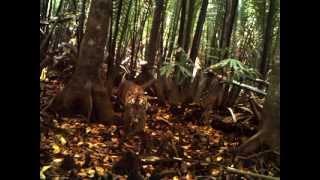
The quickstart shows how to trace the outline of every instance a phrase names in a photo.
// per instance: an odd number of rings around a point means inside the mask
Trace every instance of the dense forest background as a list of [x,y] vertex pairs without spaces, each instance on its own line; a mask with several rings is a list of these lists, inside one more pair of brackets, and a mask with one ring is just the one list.
[[[41,178],[94,178],[98,179],[119,178],[137,179],[142,178],[197,179],[202,178],[227,179],[277,179],[280,174],[280,155],[279,151],[280,125],[280,0],[105,0],[40,0],[40,68],[41,78],[40,111],[41,145],[40,150]],[[136,119],[145,119],[139,126],[142,133],[127,125]],[[143,105],[131,106],[129,102],[132,96],[143,100]],[[131,82],[123,86],[124,80]]]

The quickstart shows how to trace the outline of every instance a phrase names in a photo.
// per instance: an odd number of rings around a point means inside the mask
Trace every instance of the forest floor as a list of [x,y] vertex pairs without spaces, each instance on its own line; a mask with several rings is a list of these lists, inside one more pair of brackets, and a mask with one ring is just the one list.
[[[123,142],[123,126],[121,120],[121,112],[116,112],[119,122],[114,125],[106,125],[102,123],[86,123],[84,118],[74,118],[58,117],[41,112],[40,117],[41,138],[40,145],[40,174],[42,178],[53,179],[107,179],[111,176],[115,179],[127,179],[127,175],[114,174],[112,167],[122,156],[126,152],[131,151],[137,154],[141,162],[141,175],[147,179],[156,172],[167,172],[164,170],[174,171],[161,179],[258,179],[253,175],[247,174],[248,171],[266,176],[279,176],[281,170],[276,165],[277,153],[270,151],[266,151],[248,156],[235,155],[231,150],[236,148],[247,138],[257,132],[257,121],[248,104],[239,104],[232,108],[234,116],[228,111],[224,112],[215,111],[210,114],[211,121],[209,125],[205,125],[200,121],[203,110],[194,104],[190,104],[183,106],[160,105],[154,99],[148,112],[149,116],[147,122],[145,133]],[[41,102],[40,111],[48,104],[50,100],[61,88],[62,82],[58,80],[41,81],[41,91],[40,98]]]

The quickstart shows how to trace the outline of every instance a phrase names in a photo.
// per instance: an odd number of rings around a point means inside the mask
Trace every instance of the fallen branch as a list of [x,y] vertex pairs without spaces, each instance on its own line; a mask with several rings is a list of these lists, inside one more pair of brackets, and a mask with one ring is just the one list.
[[229,167],[226,167],[225,170],[227,170],[229,172],[240,174],[247,175],[255,177],[260,178],[271,180],[280,180],[280,178],[279,177],[275,177],[264,175],[259,174],[250,172],[249,171],[245,171]]
[[266,92],[259,89],[255,87],[242,83],[239,82],[234,80],[230,81],[224,80],[226,81],[222,81],[223,83],[227,83],[235,85],[247,90],[249,90],[261,95],[266,96],[267,94]]

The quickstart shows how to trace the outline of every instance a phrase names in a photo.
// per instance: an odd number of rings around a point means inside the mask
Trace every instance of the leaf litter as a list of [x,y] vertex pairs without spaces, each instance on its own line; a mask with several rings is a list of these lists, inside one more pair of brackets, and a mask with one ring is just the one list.
[[[222,178],[241,178],[248,179],[248,176],[232,173],[227,173],[222,166],[236,168],[242,170],[246,170],[257,173],[261,173],[263,168],[265,175],[279,175],[280,170],[268,155],[262,159],[263,163],[259,162],[259,158],[255,158],[244,160],[238,159],[232,151],[244,141],[242,140],[257,132],[257,124],[254,116],[248,105],[241,104],[232,109],[232,114],[227,109],[225,114],[220,114],[212,112],[211,117],[212,121],[209,127],[199,123],[200,117],[192,116],[185,119],[176,116],[170,109],[170,105],[162,106],[155,103],[150,107],[157,110],[148,118],[145,132],[143,136],[135,136],[122,144],[121,138],[123,135],[123,126],[119,125],[106,125],[98,123],[85,123],[85,119],[81,118],[54,117],[47,114],[40,114],[40,121],[41,134],[40,147],[40,179],[50,179],[55,177],[64,178],[96,179],[105,177],[109,174],[113,174],[113,179],[127,179],[128,175],[117,175],[112,172],[112,168],[115,163],[120,160],[124,152],[132,151],[137,153],[143,164],[141,174],[145,177],[149,177],[157,171],[168,170],[175,170],[179,174],[166,177],[172,179],[198,179],[201,177],[207,177],[207,179]],[[45,107],[62,87],[62,82],[55,80],[41,81],[41,91],[40,98],[41,108]],[[188,115],[194,109],[194,105],[184,107],[184,116]],[[120,119],[122,114],[117,114]],[[222,119],[217,118],[219,115]]]

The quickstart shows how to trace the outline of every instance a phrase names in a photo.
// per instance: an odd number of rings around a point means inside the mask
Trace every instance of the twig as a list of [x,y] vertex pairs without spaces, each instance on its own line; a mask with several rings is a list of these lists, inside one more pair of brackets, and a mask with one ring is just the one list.
[[45,33],[40,27],[40,33],[43,35],[45,35]]
[[162,121],[169,125],[170,126],[172,126],[172,123],[168,122],[168,121],[161,117],[156,120],[161,121]]
[[245,171],[229,167],[224,168],[229,172],[240,174],[247,175],[255,177],[260,178],[271,180],[280,180],[280,178],[279,177],[275,177],[263,175],[255,173],[249,172],[250,171]]
[[231,114],[233,122],[236,123],[237,121],[237,120],[234,113],[233,114],[233,110],[231,108],[227,108]]

